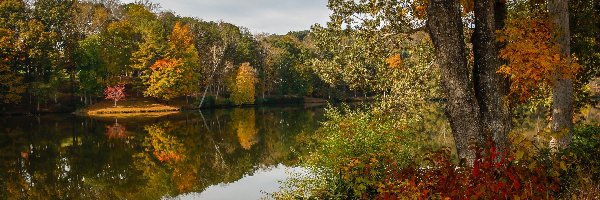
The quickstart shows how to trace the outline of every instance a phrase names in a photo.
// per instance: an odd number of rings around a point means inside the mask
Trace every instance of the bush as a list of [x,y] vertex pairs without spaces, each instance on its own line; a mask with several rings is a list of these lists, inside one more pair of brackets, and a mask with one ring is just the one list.
[[570,198],[583,199],[600,196],[600,155],[600,126],[584,125],[579,125],[574,128],[573,135],[573,140],[569,148],[562,151],[555,157],[563,164],[560,177],[561,179],[561,193],[566,197]]
[[513,145],[510,150],[497,151],[491,144],[487,147],[480,150],[481,154],[471,168],[457,165],[449,148],[435,149],[420,140],[420,135],[408,131],[390,115],[366,109],[351,111],[347,108],[341,109],[328,108],[327,113],[327,120],[316,134],[315,149],[304,161],[305,168],[311,172],[288,180],[280,192],[273,194],[274,198],[283,199],[313,198],[318,199],[543,199],[566,198],[589,199],[600,195],[598,184],[600,169],[600,128],[596,126],[577,126],[574,132],[574,139],[571,147],[553,155],[546,147],[536,151],[533,142],[521,137],[514,138]]
[[[318,188],[311,188],[311,195],[320,198],[368,198],[377,193],[377,186],[381,185],[386,175],[386,170],[392,166],[399,168],[409,165],[413,153],[409,151],[413,148],[415,135],[401,130],[394,121],[380,113],[362,110],[352,111],[346,107],[340,110],[328,108],[326,116],[328,120],[324,122],[322,128],[317,131],[315,140],[318,150],[305,159],[306,168],[315,173],[316,178],[307,179],[316,182],[308,183],[300,181],[295,185],[302,185],[321,186]],[[294,196],[293,195],[278,193],[275,197]]]

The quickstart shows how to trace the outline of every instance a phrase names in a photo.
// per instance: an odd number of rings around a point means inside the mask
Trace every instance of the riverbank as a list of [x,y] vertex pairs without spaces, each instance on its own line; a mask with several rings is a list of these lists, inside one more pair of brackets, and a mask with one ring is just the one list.
[[[136,117],[140,116],[157,117],[180,112],[183,110],[194,110],[199,108],[195,102],[189,99],[181,98],[175,99],[168,102],[162,102],[149,98],[132,98],[117,102],[117,106],[114,106],[114,102],[106,100],[76,111],[74,113],[78,115],[100,117]],[[312,105],[317,104],[325,104],[329,102],[324,99],[309,97],[285,96],[269,96],[271,97],[259,98],[257,99],[255,104],[241,105],[236,105],[230,100],[226,98],[220,98],[208,97],[203,105],[201,109],[229,108],[240,107],[262,106],[281,105],[301,105],[308,104]]]
[[[181,97],[166,102],[162,102],[152,98],[138,97],[131,97],[117,102],[117,106],[114,106],[114,101],[95,99],[100,100],[89,106],[77,105],[73,103],[68,104],[63,102],[73,102],[66,99],[61,99],[55,102],[47,102],[41,105],[41,109],[36,109],[35,104],[20,104],[6,108],[0,112],[0,116],[16,116],[46,114],[65,113],[72,113],[84,116],[111,117],[110,118],[116,117],[153,116],[162,116],[187,110],[206,109],[214,109],[244,107],[302,105],[310,107],[319,106],[329,103],[339,103],[344,102],[348,103],[366,101],[370,101],[373,99],[351,98],[330,100],[316,97],[308,97],[289,95],[273,95],[271,96],[257,97],[254,104],[242,105],[235,105],[232,101],[227,98],[222,97],[206,96],[202,107],[198,106],[198,99]],[[74,108],[79,106],[79,109]]]
[[124,100],[117,102],[116,107],[113,101],[103,101],[79,110],[75,111],[74,114],[87,116],[108,117],[124,117],[144,115],[145,116],[161,116],[176,113],[181,110],[181,106],[165,104],[160,103],[148,98],[134,98],[130,99]]

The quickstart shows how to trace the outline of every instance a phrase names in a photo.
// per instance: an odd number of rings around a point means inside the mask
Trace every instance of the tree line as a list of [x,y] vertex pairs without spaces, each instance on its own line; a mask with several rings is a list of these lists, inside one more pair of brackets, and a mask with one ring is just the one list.
[[[285,35],[263,34],[252,34],[248,29],[225,22],[204,21],[197,18],[179,16],[175,13],[159,9],[160,5],[147,1],[124,4],[116,0],[2,0],[0,4],[0,54],[2,58],[0,65],[0,97],[4,108],[19,105],[33,105],[37,110],[49,103],[69,105],[73,107],[91,104],[101,99],[106,88],[121,84],[125,84],[129,96],[145,96],[165,100],[186,97],[192,97],[203,102],[206,96],[228,97],[237,91],[250,92],[242,86],[235,85],[252,83],[252,96],[286,95],[332,97],[335,89],[322,82],[310,66],[311,59],[316,53],[309,31],[291,32]],[[252,81],[239,80],[238,74],[248,78]]]

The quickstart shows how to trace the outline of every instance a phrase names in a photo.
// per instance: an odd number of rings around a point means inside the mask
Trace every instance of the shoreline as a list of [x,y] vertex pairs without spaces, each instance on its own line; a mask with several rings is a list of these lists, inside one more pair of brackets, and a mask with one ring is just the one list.
[[40,112],[20,110],[16,110],[5,112],[0,112],[0,116],[7,117],[30,116],[56,114],[72,114],[80,116],[107,117],[127,117],[150,116],[161,116],[191,110],[203,110],[218,109],[241,108],[271,106],[304,106],[311,107],[325,105],[329,103],[338,103],[343,102],[348,103],[366,101],[370,101],[370,98],[367,99],[351,98],[343,100],[329,100],[321,98],[309,97],[285,96],[271,96],[263,98],[258,98],[254,104],[233,105],[227,98],[219,98],[219,100],[204,104],[204,106],[200,107],[185,100],[185,98],[174,99],[169,102],[160,102],[154,99],[148,98],[133,98],[117,102],[116,108],[113,101],[104,100],[89,106],[81,108],[68,110],[64,109],[56,110],[45,110]]

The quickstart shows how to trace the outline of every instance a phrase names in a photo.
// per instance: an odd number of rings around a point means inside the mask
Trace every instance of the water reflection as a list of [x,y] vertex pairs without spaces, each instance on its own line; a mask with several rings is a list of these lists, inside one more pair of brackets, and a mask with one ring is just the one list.
[[297,141],[312,134],[322,117],[322,108],[303,109],[299,108],[267,108],[251,109],[215,110],[171,115],[159,118],[121,119],[100,119],[76,117],[69,115],[11,118],[0,118],[0,199],[159,199],[165,197],[173,197],[183,194],[200,194],[210,186],[232,183],[257,172],[261,173],[280,164],[293,167],[297,162],[298,152],[307,152]]

